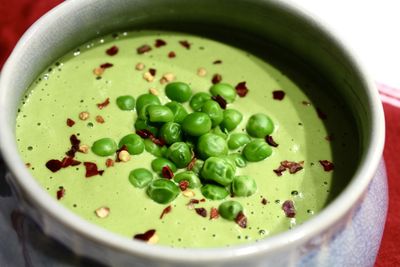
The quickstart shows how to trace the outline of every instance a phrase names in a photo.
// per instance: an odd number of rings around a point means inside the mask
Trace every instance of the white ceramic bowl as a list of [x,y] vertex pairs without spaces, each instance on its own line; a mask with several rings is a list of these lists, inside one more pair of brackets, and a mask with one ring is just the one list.
[[[53,9],[33,25],[24,35],[3,68],[0,84],[0,146],[3,157],[13,177],[10,181],[17,193],[22,207],[42,228],[44,232],[65,244],[78,254],[93,258],[108,265],[121,266],[291,266],[313,253],[326,249],[335,237],[352,219],[376,171],[382,152],[384,140],[384,122],[382,109],[377,92],[357,60],[348,51],[342,41],[337,40],[326,27],[285,1],[241,0],[234,1],[224,0],[217,1],[207,0],[200,1],[190,0],[96,0],[70,0]],[[208,29],[228,27],[234,32],[244,32],[273,41],[302,58],[335,84],[336,94],[350,109],[356,120],[361,142],[362,154],[360,162],[351,181],[338,197],[316,216],[293,230],[276,235],[256,243],[219,249],[178,249],[151,245],[121,237],[89,223],[62,206],[43,190],[27,170],[18,153],[15,138],[15,119],[19,102],[25,90],[41,71],[56,59],[75,47],[97,36],[123,29],[146,27],[150,25],[162,26],[167,22],[173,22],[177,25],[213,25]]]

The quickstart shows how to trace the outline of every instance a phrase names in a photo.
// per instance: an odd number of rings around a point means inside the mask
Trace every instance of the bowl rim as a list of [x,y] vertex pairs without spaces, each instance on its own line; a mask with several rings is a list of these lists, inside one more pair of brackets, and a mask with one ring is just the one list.
[[21,38],[3,68],[0,83],[0,150],[7,166],[21,190],[33,204],[37,206],[51,218],[81,236],[95,243],[100,244],[118,251],[146,258],[150,257],[154,259],[190,263],[233,261],[239,258],[275,252],[279,250],[295,247],[304,241],[312,239],[328,229],[347,214],[361,199],[376,171],[383,151],[385,132],[383,109],[375,86],[366,71],[364,66],[351,50],[344,40],[339,40],[335,31],[320,20],[311,15],[290,0],[272,1],[265,1],[294,13],[309,23],[315,25],[342,50],[353,67],[359,71],[359,75],[365,84],[366,94],[369,101],[367,105],[371,112],[371,132],[370,145],[366,150],[358,168],[351,181],[344,189],[342,193],[317,215],[291,230],[248,244],[232,246],[228,248],[173,248],[148,244],[120,236],[91,223],[82,218],[55,201],[39,184],[25,167],[16,148],[12,129],[7,124],[6,101],[5,97],[8,86],[12,84],[13,76],[13,69],[17,69],[19,56],[32,38],[37,38],[46,26],[51,24],[61,16],[78,10],[81,5],[87,5],[96,1],[94,0],[81,1],[77,0],[70,0],[62,3],[44,15],[29,28]]

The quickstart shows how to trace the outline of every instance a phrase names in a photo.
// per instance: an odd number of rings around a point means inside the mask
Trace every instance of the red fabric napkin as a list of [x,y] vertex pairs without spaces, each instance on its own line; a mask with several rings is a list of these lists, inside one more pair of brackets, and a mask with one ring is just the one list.
[[[381,247],[377,258],[376,267],[393,266],[400,266],[400,217],[396,210],[400,210],[400,155],[400,104],[397,108],[396,103],[400,103],[400,96],[398,102],[388,99],[391,89],[383,85],[378,85],[384,100],[387,100],[393,104],[384,103],[384,107],[386,120],[386,142],[384,156],[388,172],[389,192],[389,208],[387,221]],[[0,67],[1,67],[18,40],[26,29],[43,14],[61,2],[60,0],[46,0],[36,1],[28,0],[8,1],[2,0],[0,3]]]

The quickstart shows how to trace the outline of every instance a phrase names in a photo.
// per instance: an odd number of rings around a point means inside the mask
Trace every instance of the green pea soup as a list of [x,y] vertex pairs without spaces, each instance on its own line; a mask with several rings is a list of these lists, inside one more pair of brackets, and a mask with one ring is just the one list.
[[[122,32],[93,40],[71,51],[48,67],[30,86],[21,102],[17,118],[16,135],[20,153],[34,177],[55,200],[83,218],[112,232],[131,238],[137,234],[155,229],[161,245],[176,247],[221,247],[256,241],[291,229],[313,217],[340,193],[350,179],[358,162],[359,146],[354,120],[342,103],[329,93],[330,83],[295,56],[268,43],[257,44],[249,39],[245,42],[219,36],[205,37],[179,32],[146,30]],[[167,204],[158,204],[147,196],[146,189],[133,186],[129,178],[133,169],[144,168],[151,171],[154,156],[146,151],[130,157],[128,161],[116,161],[114,142],[104,158],[89,149],[86,153],[76,152],[74,160],[95,163],[102,174],[85,178],[85,166],[81,164],[51,172],[45,164],[52,159],[61,160],[71,147],[70,136],[75,134],[82,144],[91,147],[96,140],[110,137],[117,145],[124,136],[135,132],[134,124],[137,118],[132,99],[118,97],[131,96],[137,100],[139,95],[152,91],[157,93],[162,105],[171,102],[166,95],[164,74],[173,74],[174,80],[187,83],[194,93],[208,92],[217,74],[220,80],[235,87],[244,81],[248,92],[244,97],[237,95],[233,102],[227,104],[227,108],[239,111],[244,116],[239,125],[228,134],[246,133],[246,123],[253,114],[266,114],[272,121],[275,127],[270,135],[278,146],[271,146],[272,154],[260,162],[245,162],[237,168],[235,176],[251,177],[257,184],[255,192],[249,197],[226,196],[224,201],[231,200],[239,202],[247,219],[246,228],[222,217],[209,219],[211,208],[218,208],[223,201],[207,199],[196,204],[187,205],[193,199],[200,200],[204,198],[200,188],[190,188],[192,195],[184,195],[181,191],[175,200]],[[243,153],[243,144],[251,141],[245,140],[230,145],[229,153]],[[294,203],[296,216],[287,216],[282,205],[289,200]],[[289,167],[277,172],[288,162],[296,163],[302,167],[292,173]],[[95,210],[106,206],[110,213],[105,217],[99,217]],[[136,52],[142,45],[149,45],[152,49],[144,53]],[[105,52],[114,45],[119,51],[112,56]],[[205,208],[207,217],[200,216],[194,208]],[[333,162],[334,170],[326,170],[323,162]],[[102,68],[97,75],[95,69],[106,63],[111,63],[112,67]],[[90,116],[83,121],[78,115],[86,111]],[[184,96],[173,96],[180,101],[187,100],[186,88]],[[193,112],[187,101],[183,105],[189,113]],[[143,188],[152,176],[146,174]],[[171,206],[170,211],[161,216],[166,206]],[[203,130],[190,126],[191,131],[198,132]],[[99,108],[106,98],[109,104]],[[148,79],[147,72],[152,72],[153,79]],[[153,172],[154,179],[160,178],[158,173]],[[61,187],[64,191],[62,196],[58,193]],[[68,118],[75,123],[66,124]]]

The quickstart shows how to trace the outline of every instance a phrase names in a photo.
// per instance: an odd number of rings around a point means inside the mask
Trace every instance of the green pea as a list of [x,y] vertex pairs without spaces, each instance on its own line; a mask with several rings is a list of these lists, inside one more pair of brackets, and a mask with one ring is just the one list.
[[249,135],[253,137],[262,138],[272,133],[274,129],[274,125],[272,121],[267,115],[260,113],[251,116],[248,121],[246,126],[246,130]]
[[145,150],[151,154],[157,157],[163,157],[165,154],[167,150],[167,148],[166,146],[162,146],[162,147],[155,144],[154,143],[152,140],[148,139],[144,139],[143,142],[144,142]]
[[201,176],[204,180],[208,181],[212,181],[224,186],[225,186],[229,185],[232,181],[235,174],[235,170],[236,170],[235,166],[231,164],[225,159],[217,157],[209,157],[205,162],[201,171]]
[[125,96],[120,96],[116,99],[116,103],[118,107],[122,110],[133,110],[135,107],[135,98],[129,95],[123,95]]
[[232,184],[232,190],[235,196],[242,197],[247,197],[252,195],[257,191],[257,187],[256,183],[254,179],[246,175],[240,175],[242,176],[238,176],[234,177]]
[[226,201],[220,204],[218,209],[220,216],[228,220],[234,221],[238,215],[239,213],[243,211],[243,207],[242,206],[239,202],[230,200],[231,201]]
[[243,154],[247,161],[254,162],[260,161],[268,157],[272,154],[272,150],[270,146],[262,139],[255,139],[247,144],[244,148],[243,150]]
[[222,122],[223,118],[223,111],[220,106],[216,101],[210,100],[206,100],[208,101],[205,101],[201,108],[201,112],[203,112],[207,114],[210,118],[212,122],[212,127],[214,127],[218,125]]
[[200,172],[203,167],[204,163],[204,161],[200,159],[196,159],[195,163],[191,170],[193,172],[197,175],[200,175]]
[[236,166],[240,168],[243,168],[247,166],[247,163],[245,158],[239,153],[233,153],[227,156],[227,157],[233,160]]
[[207,184],[202,187],[201,190],[202,193],[205,198],[213,200],[221,200],[226,198],[229,194],[228,190],[224,187],[212,184]]
[[137,98],[136,105],[136,110],[138,113],[142,111],[143,107],[147,106],[148,105],[161,105],[161,103],[158,97],[152,94],[142,94]]
[[158,128],[154,126],[149,124],[146,120],[138,119],[135,122],[134,126],[135,130],[149,130],[153,135],[157,136],[158,134]]
[[181,123],[183,120],[188,114],[188,113],[184,107],[183,106],[183,105],[175,101],[172,101],[164,105],[166,106],[171,110],[174,115],[174,122],[179,123]]
[[91,148],[92,152],[97,155],[100,156],[109,156],[114,154],[118,148],[117,145],[113,139],[109,138],[103,138],[94,142]]
[[154,123],[157,122],[164,122],[162,123],[173,121],[174,117],[173,113],[172,112],[168,107],[160,105],[148,105],[146,110],[148,115],[149,121]]
[[228,143],[228,145],[229,149],[234,150],[239,148],[245,145],[251,141],[250,137],[247,134],[243,133],[232,133],[229,138]]
[[166,204],[172,201],[179,195],[180,191],[179,187],[176,184],[170,180],[166,179],[156,179],[148,186],[147,191],[148,196],[153,200],[158,203],[162,204]]
[[144,150],[144,145],[143,140],[139,135],[135,134],[128,134],[121,139],[118,145],[119,149],[120,148],[125,145],[130,155],[136,155],[142,153]]
[[205,92],[200,92],[195,94],[194,94],[189,103],[190,107],[195,111],[200,111],[202,106],[206,101],[211,99],[211,95]]
[[168,98],[175,101],[182,103],[187,101],[191,98],[192,91],[189,85],[185,83],[181,82],[173,82],[168,84],[165,88],[165,92]]
[[177,170],[177,168],[175,164],[166,158],[159,157],[154,159],[153,159],[151,163],[151,166],[154,172],[161,174],[163,167],[167,166],[173,171],[171,172],[176,172]]
[[227,155],[228,151],[228,148],[226,142],[221,136],[215,134],[209,133],[207,133],[203,135],[198,139],[197,147],[197,151],[200,158],[204,160],[210,157],[215,157],[220,156]]
[[235,88],[229,84],[225,83],[218,83],[211,86],[210,91],[210,93],[214,96],[220,95],[222,97],[229,103],[235,102],[234,101],[235,99],[237,94]]
[[175,175],[173,179],[177,183],[182,182],[180,181],[185,181],[189,182],[189,188],[198,188],[201,184],[201,183],[198,176],[192,171],[184,171]]
[[167,122],[161,127],[160,132],[160,138],[164,140],[166,143],[166,144],[170,145],[174,143],[182,140],[182,134],[181,125],[177,123],[173,122]]
[[185,133],[192,136],[199,136],[204,134],[210,131],[212,123],[210,118],[207,114],[200,112],[194,112],[186,116],[182,123],[182,128]]
[[131,184],[135,187],[139,188],[143,188],[147,186],[152,180],[153,178],[153,173],[148,170],[144,168],[139,168],[131,171],[129,175],[129,180]]
[[186,143],[182,142],[176,142],[169,147],[166,153],[166,157],[176,164],[177,167],[180,168],[186,167],[188,165],[192,158],[192,153],[189,147]]
[[221,125],[222,128],[228,130],[226,131],[231,131],[235,129],[240,123],[241,122],[243,117],[241,113],[238,111],[234,109],[227,109],[223,111],[223,120],[220,125]]
[[214,128],[211,131],[211,133],[215,134],[221,137],[226,140],[227,138],[228,140],[228,134],[221,129],[222,128],[218,126]]

